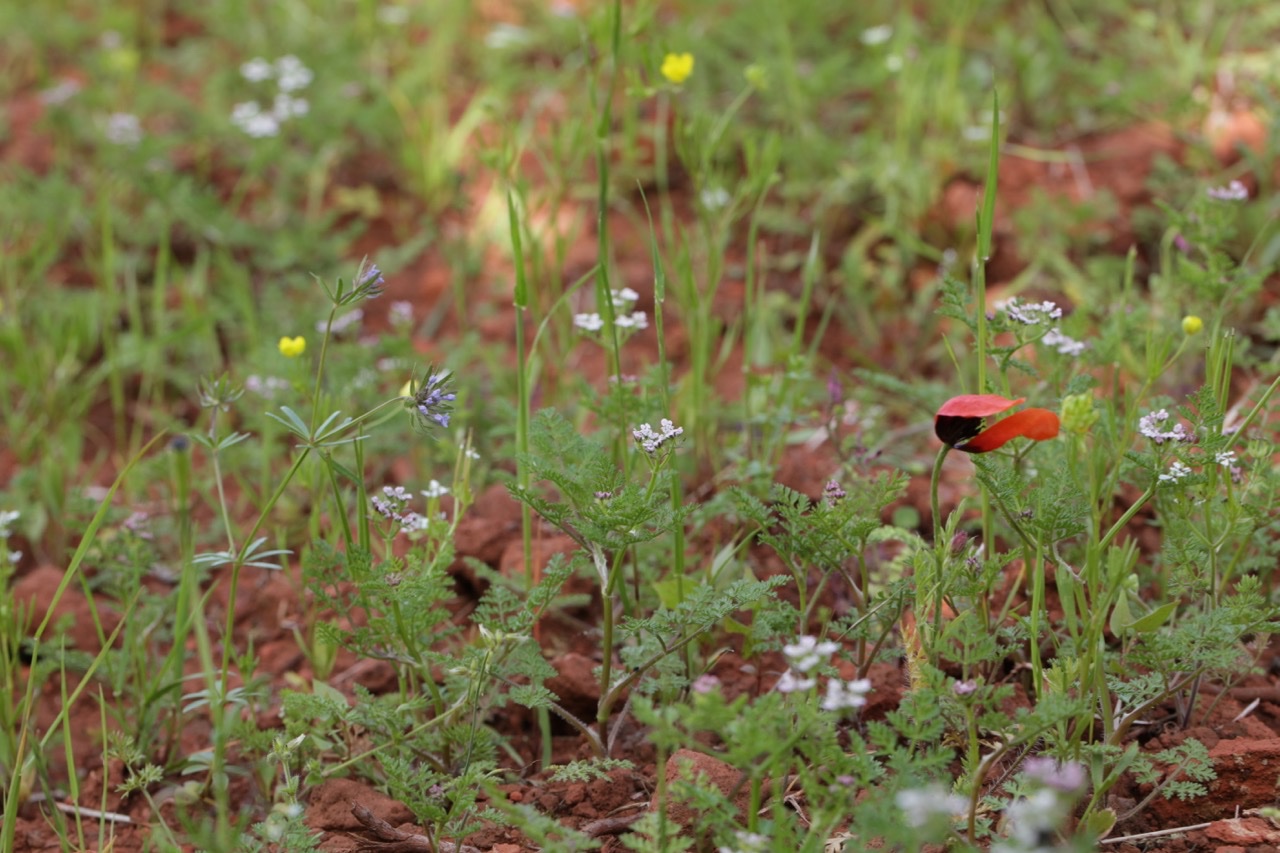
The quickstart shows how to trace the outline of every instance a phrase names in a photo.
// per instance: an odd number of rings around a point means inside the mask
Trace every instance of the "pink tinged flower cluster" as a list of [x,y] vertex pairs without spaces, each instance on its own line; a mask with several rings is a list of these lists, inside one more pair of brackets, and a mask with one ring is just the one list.
[[1211,188],[1207,190],[1207,194],[1210,198],[1221,201],[1244,201],[1248,199],[1249,195],[1247,187],[1239,180],[1232,180],[1227,186]]
[[1182,423],[1175,423],[1172,429],[1165,430],[1165,423],[1169,420],[1170,416],[1166,409],[1161,409],[1144,416],[1139,420],[1138,428],[1140,433],[1157,444],[1162,444],[1166,441],[1177,441],[1185,443],[1190,443],[1196,440],[1195,433],[1186,429]]
[[660,422],[660,431],[655,431],[649,423],[641,424],[638,429],[633,430],[633,438],[648,455],[655,455],[661,447],[673,438],[683,434],[685,428],[675,426],[671,420],[663,418]]
[[1060,762],[1053,758],[1045,756],[1037,756],[1026,759],[1022,769],[1025,776],[1047,787],[1063,793],[1072,793],[1082,790],[1086,785],[1088,780],[1086,768],[1082,764],[1072,761]]
[[1062,318],[1062,310],[1056,303],[1047,300],[1039,303],[1022,303],[1018,298],[1012,298],[994,306],[1003,312],[1012,320],[1024,325],[1038,325]]
[[[418,512],[404,512],[412,498],[411,493],[402,486],[384,486],[381,496],[375,495],[370,498],[370,502],[377,513],[385,518],[399,523],[401,532],[411,532],[425,529],[430,521]],[[434,486],[440,485],[432,480]],[[422,494],[430,496],[426,491]]]

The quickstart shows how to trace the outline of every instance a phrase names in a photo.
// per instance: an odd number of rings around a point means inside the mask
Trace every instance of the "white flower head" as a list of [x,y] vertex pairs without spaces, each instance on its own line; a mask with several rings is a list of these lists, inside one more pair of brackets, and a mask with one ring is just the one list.
[[1227,451],[1221,451],[1215,454],[1215,462],[1219,465],[1228,468],[1234,466],[1237,460],[1236,452],[1229,450]]
[[939,818],[953,819],[968,812],[969,802],[966,798],[958,794],[945,791],[939,786],[934,785],[921,789],[908,789],[900,791],[895,795],[895,804],[902,810],[906,823],[913,827],[924,827]]
[[407,6],[391,5],[383,5],[377,10],[376,17],[380,22],[389,26],[400,26],[406,24],[410,18],[410,10]]
[[134,114],[118,112],[110,115],[107,119],[104,129],[104,137],[113,144],[135,147],[143,139],[143,130],[139,118]]
[[280,92],[274,97],[271,114],[277,121],[282,123],[292,118],[304,116],[309,112],[309,102],[304,98],[298,98],[284,92]]
[[783,653],[792,667],[801,672],[808,672],[836,653],[840,648],[839,644],[833,641],[819,641],[816,636],[802,635],[795,642],[784,645]]
[[646,453],[652,456],[666,443],[676,437],[683,434],[685,428],[675,426],[671,420],[665,418],[660,421],[660,431],[654,431],[650,424],[646,423],[640,425],[637,429],[633,430],[633,437]]
[[611,296],[614,307],[619,310],[624,310],[628,308],[639,299],[639,294],[630,287],[625,287],[621,289],[616,289],[611,291]]
[[1170,467],[1169,472],[1158,475],[1158,481],[1168,483],[1177,483],[1193,472],[1189,467],[1179,460],[1175,460]]
[[276,117],[263,111],[258,102],[250,101],[237,104],[232,108],[231,121],[247,135],[254,138],[264,138],[278,135],[280,124]]
[[813,689],[816,685],[816,679],[810,678],[799,678],[792,669],[788,669],[783,674],[775,685],[775,689],[780,693],[804,692]]
[[421,492],[423,496],[429,499],[435,499],[448,494],[450,489],[433,478],[429,483],[427,489]]
[[270,376],[262,377],[255,374],[245,378],[245,389],[265,399],[274,399],[278,393],[288,389],[291,384],[283,378]]
[[829,711],[837,711],[862,707],[867,704],[866,694],[870,692],[872,686],[869,679],[859,679],[846,682],[836,679],[829,679],[826,686],[826,694],[821,704],[821,709]]
[[1043,850],[1043,839],[1054,834],[1066,818],[1070,800],[1052,788],[1046,787],[1011,803],[1005,811],[1009,827],[1009,839],[1017,843],[1017,850]]
[[503,50],[514,47],[518,47],[530,41],[530,32],[525,28],[517,25],[506,23],[498,23],[485,36],[484,41],[486,46],[492,50]]
[[275,70],[277,78],[277,84],[281,92],[286,93],[295,92],[307,87],[313,79],[313,74],[297,56],[287,55],[278,59],[275,64]]
[[413,307],[411,302],[403,300],[392,301],[389,307],[389,320],[392,325],[400,327],[410,325],[413,320]]
[[1086,346],[1084,342],[1076,340],[1061,333],[1060,328],[1054,327],[1041,339],[1044,344],[1055,349],[1061,354],[1071,356],[1078,356],[1083,352]]
[[1083,764],[1073,761],[1060,762],[1048,756],[1036,756],[1027,759],[1023,764],[1022,770],[1025,776],[1047,787],[1062,793],[1074,793],[1082,790],[1088,782],[1088,772]]
[[728,206],[732,200],[732,197],[728,190],[723,187],[717,186],[702,189],[699,195],[699,199],[703,207],[709,211],[716,211],[724,208]]
[[240,72],[242,77],[249,82],[263,82],[272,78],[274,74],[274,68],[269,61],[261,57],[256,57],[240,65]]
[[761,834],[740,830],[735,833],[735,842],[733,846],[722,846],[718,847],[718,853],[767,853],[771,848],[771,838]]
[[574,315],[573,323],[575,327],[588,332],[595,332],[601,330],[604,324],[603,318],[597,313],[579,313]]
[[860,38],[863,44],[869,46],[873,46],[885,43],[893,36],[893,27],[887,24],[885,24],[866,29],[861,34]]

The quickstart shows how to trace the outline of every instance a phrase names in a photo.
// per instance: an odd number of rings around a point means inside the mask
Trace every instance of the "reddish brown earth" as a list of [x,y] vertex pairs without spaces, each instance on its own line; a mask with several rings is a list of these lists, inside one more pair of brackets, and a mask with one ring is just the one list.
[[[1116,851],[1259,851],[1280,849],[1280,826],[1256,812],[1276,802],[1280,761],[1280,651],[1273,646],[1262,659],[1271,670],[1234,687],[1185,731],[1167,722],[1141,733],[1144,749],[1156,751],[1192,735],[1209,746],[1218,775],[1207,797],[1187,803],[1158,799],[1117,831],[1128,834],[1195,826],[1182,834],[1113,845]],[[1113,220],[1091,224],[1120,252],[1132,242],[1131,212],[1150,203],[1144,180],[1156,155],[1180,157],[1184,143],[1169,127],[1147,124],[1076,142],[1083,173],[1008,156],[1002,159],[997,229],[1001,249],[991,268],[996,287],[1025,264],[1013,232],[1011,215],[1036,192],[1076,201],[1105,188],[1118,202]],[[653,750],[634,722],[622,736],[620,753],[633,760],[636,769],[614,771],[606,781],[552,784],[543,772],[517,773],[502,789],[512,802],[530,804],[570,826],[600,834],[606,851],[622,850],[618,837],[631,818],[649,809],[659,770]],[[308,824],[321,834],[324,850],[417,850],[410,811],[363,782],[337,778],[304,792]],[[296,580],[247,569],[236,609],[237,641],[252,634],[265,674],[279,691],[311,676],[290,629],[302,618]],[[160,818],[176,826],[172,786],[153,792],[162,814],[157,817],[140,797],[124,801],[114,790],[122,768],[100,766],[100,715],[95,701],[84,701],[72,713],[72,730],[86,735],[75,743],[75,765],[87,773],[81,781],[81,805],[99,808],[105,786],[107,809],[128,815],[134,823],[115,825],[111,850],[142,850],[148,823]],[[460,558],[471,557],[505,573],[522,572],[519,509],[499,487],[484,493],[460,524],[457,613],[468,612],[478,586]],[[599,696],[591,670],[598,661],[599,647],[576,625],[548,618],[539,628],[544,647],[557,650],[557,678],[548,685],[572,711],[586,712]],[[48,168],[48,145],[36,127],[41,107],[34,93],[21,93],[6,105],[9,130],[0,158],[41,172]],[[429,252],[393,278],[380,308],[404,298],[424,310],[449,299],[450,271],[443,257]],[[643,293],[652,280],[646,234],[632,217],[610,217],[623,281]],[[781,481],[813,496],[839,462],[830,443],[814,448],[790,448],[780,464]],[[773,659],[746,661],[731,652],[718,659],[713,670],[731,696],[767,690],[782,667]],[[932,218],[957,233],[968,229],[980,193],[973,176],[957,175],[941,192]],[[13,598],[33,603],[37,617],[44,613],[63,574],[59,566],[29,561],[20,566]],[[329,683],[349,694],[356,683],[381,692],[395,684],[388,665],[343,653]],[[90,602],[73,586],[57,607],[70,618],[69,643],[92,652],[99,641],[89,618]],[[539,740],[527,715],[503,710],[490,722],[513,743],[528,768],[535,766]],[[1260,146],[1258,123],[1232,113],[1210,128],[1212,146],[1226,160],[1235,141]],[[20,810],[17,851],[54,850],[58,840],[34,803]],[[879,718],[897,702],[906,680],[896,666],[880,665],[872,673],[876,686],[866,716]],[[473,849],[512,853],[529,849],[516,829],[491,828],[466,839]],[[685,757],[726,792],[737,784],[736,773],[709,756],[689,752],[667,762],[673,773]],[[574,280],[595,258],[595,236],[587,224],[570,250],[564,278]],[[483,320],[478,329],[496,345],[511,345],[515,314],[506,309]],[[407,227],[405,222],[383,221],[363,238],[356,252],[372,255]],[[823,349],[840,371],[853,365],[846,335],[833,328]],[[658,355],[652,328],[628,346],[636,371]],[[716,379],[718,393],[731,400],[742,392],[739,356]],[[57,693],[46,689],[34,711],[38,731],[50,725],[60,705]],[[578,736],[560,734],[554,742],[557,763],[587,756]],[[592,222],[593,210],[566,202],[565,210],[541,212],[548,221]],[[208,746],[208,728],[196,718],[183,734],[183,748],[194,751]],[[687,352],[685,333],[677,324],[667,342],[667,352],[680,370]],[[384,209],[412,217],[413,205],[384,182]],[[951,469],[945,484],[944,503],[951,504],[968,486],[965,472]],[[1130,783],[1119,787],[1112,804],[1122,812],[1148,792]],[[917,477],[907,498],[928,524],[927,485]],[[719,292],[725,310],[739,309],[742,282],[728,281]],[[536,544],[541,559],[571,547],[567,539],[545,535]],[[577,373],[602,381],[606,365],[590,356],[572,366]],[[439,359],[448,343],[448,336],[417,343],[423,355]],[[260,796],[243,783],[234,789],[244,807],[262,811]],[[508,281],[510,271],[494,257],[480,281]],[[15,459],[0,446],[0,484],[10,481]],[[96,603],[108,633],[118,620],[107,601]],[[751,254],[740,238],[730,250],[730,266]],[[466,229],[476,210],[458,213],[447,229]],[[215,625],[228,599],[223,588],[213,599]],[[671,198],[677,210],[687,209],[689,200],[677,191]],[[389,827],[380,839],[370,827],[379,820]],[[468,318],[450,317],[444,328],[459,328]],[[344,177],[356,186],[365,179],[355,170]],[[263,726],[279,725],[273,714],[263,714]],[[392,469],[407,484],[413,472]],[[373,307],[369,323],[386,322]],[[372,815],[361,822],[353,803]]]

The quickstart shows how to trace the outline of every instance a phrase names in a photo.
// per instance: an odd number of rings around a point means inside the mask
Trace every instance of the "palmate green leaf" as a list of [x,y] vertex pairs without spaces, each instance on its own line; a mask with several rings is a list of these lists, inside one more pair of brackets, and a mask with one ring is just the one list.
[[245,547],[243,554],[239,554],[231,549],[215,552],[208,552],[193,556],[192,564],[213,567],[235,564],[239,559],[243,565],[272,570],[278,570],[282,568],[276,563],[266,561],[270,558],[293,554],[290,549],[277,549],[266,551],[257,551],[268,538],[260,537]]
[[198,432],[192,432],[187,435],[190,440],[212,452],[222,452],[240,443],[250,437],[250,433],[235,432],[222,437],[216,441],[212,440],[209,436]]
[[668,645],[686,634],[705,630],[739,610],[745,610],[770,597],[775,588],[788,582],[786,577],[777,576],[764,580],[738,580],[721,590],[708,583],[698,586],[676,608],[660,610],[648,618],[630,618],[623,621],[620,627],[625,636],[633,636],[646,632],[666,640]]
[[518,704],[531,709],[542,708],[548,708],[554,705],[559,697],[542,685],[518,685],[511,688],[508,693],[509,698]]
[[306,424],[293,409],[287,406],[280,406],[283,416],[270,412],[265,413],[267,417],[271,418],[284,426],[288,430],[301,438],[305,439],[309,437],[310,431]]

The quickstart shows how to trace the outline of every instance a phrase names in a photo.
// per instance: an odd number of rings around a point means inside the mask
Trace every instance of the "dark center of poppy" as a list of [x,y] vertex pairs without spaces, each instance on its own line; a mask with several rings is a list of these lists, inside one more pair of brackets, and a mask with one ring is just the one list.
[[985,423],[985,418],[969,416],[945,415],[938,415],[935,419],[935,434],[946,445],[954,447],[975,437],[982,431]]

